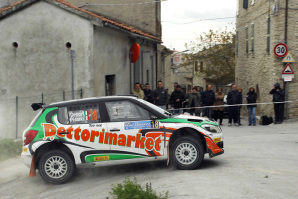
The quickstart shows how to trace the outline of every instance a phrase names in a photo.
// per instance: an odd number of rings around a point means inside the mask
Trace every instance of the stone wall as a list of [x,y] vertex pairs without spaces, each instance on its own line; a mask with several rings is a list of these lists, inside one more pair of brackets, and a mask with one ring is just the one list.
[[[244,89],[244,97],[250,86],[256,88],[258,95],[258,102],[272,102],[272,96],[268,94],[276,82],[280,83],[283,88],[285,87],[281,76],[284,66],[281,58],[277,58],[274,53],[274,46],[279,43],[284,43],[285,33],[285,1],[283,0],[276,1],[270,0],[263,0],[257,1],[252,5],[250,0],[248,8],[244,9],[242,6],[244,1],[240,0],[237,18],[236,29],[238,33],[238,54],[236,51],[236,84]],[[288,47],[294,57],[298,62],[298,45],[297,41],[298,23],[298,10],[293,9],[289,10],[288,23]],[[273,105],[259,105],[257,109],[257,114],[274,116]],[[289,100],[297,100],[298,94],[295,89],[298,85],[297,78],[296,76],[290,84],[289,95]],[[298,102],[290,104],[289,117],[298,117]],[[266,50],[267,46],[267,36],[270,35],[270,47],[269,54]],[[246,53],[246,27],[248,30],[248,53]],[[254,27],[254,52],[252,52],[252,30]],[[275,13],[271,12],[273,4],[277,4],[278,9]],[[293,2],[289,4],[289,8],[297,8],[297,2]],[[267,22],[270,18],[270,34],[267,34]],[[297,72],[298,67],[296,62],[295,64],[291,64],[294,71]]]

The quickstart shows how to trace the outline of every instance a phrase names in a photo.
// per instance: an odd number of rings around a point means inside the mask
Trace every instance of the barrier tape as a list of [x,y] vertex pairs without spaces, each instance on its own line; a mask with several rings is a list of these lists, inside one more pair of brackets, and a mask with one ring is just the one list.
[[209,106],[196,107],[182,108],[172,109],[174,108],[168,109],[169,111],[178,110],[196,109],[211,108],[220,107],[224,107],[241,106],[254,105],[258,105],[275,104],[282,104],[289,103],[298,102],[298,100],[293,100],[295,101],[291,101],[275,102],[270,102],[258,103],[242,104],[236,104],[230,105],[224,104],[226,105]]

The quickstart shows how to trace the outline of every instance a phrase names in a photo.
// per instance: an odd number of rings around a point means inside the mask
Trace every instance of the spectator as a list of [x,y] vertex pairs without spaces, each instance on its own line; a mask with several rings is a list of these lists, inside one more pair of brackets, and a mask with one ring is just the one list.
[[141,91],[142,90],[146,89],[145,88],[144,84],[140,84]]
[[[253,125],[254,127],[256,124],[256,106],[258,105],[247,105],[248,113],[249,126]],[[255,90],[252,86],[249,90],[249,91],[246,96],[247,102],[247,104],[255,104],[257,99],[257,93],[256,95]]]
[[144,99],[144,94],[143,90],[140,89],[140,85],[137,81],[137,83],[135,83],[135,87],[133,91],[132,90],[132,94],[136,95],[137,96],[139,97],[137,98]]
[[[232,86],[232,90],[230,90],[227,97],[227,101],[228,105],[242,104],[242,99],[241,95],[237,89],[237,85],[233,84]],[[235,125],[238,126],[239,126],[239,120],[238,116],[239,106],[229,106],[229,121],[228,125],[231,126],[232,124],[232,120],[233,120]]]
[[176,81],[174,84],[174,88],[173,93],[175,91],[178,85],[178,83]]
[[[283,89],[280,88],[280,84],[278,83],[277,82],[274,86],[274,87],[270,92],[273,96],[273,102],[282,102],[284,101],[284,97],[285,93]],[[283,121],[284,103],[274,103],[275,121],[274,123],[277,124],[281,124]]]
[[187,96],[186,94],[186,99],[188,99],[187,109],[188,108],[189,108],[188,111],[190,114],[191,115],[195,114],[197,116],[201,115],[200,114],[200,109],[198,108],[191,108],[194,107],[200,107],[200,95],[197,91],[197,88],[195,87],[193,87],[192,91],[188,91]]
[[[178,85],[176,86],[176,90],[173,91],[170,97],[170,100],[169,100],[171,104],[174,109],[178,109],[182,108],[182,104],[184,100],[185,102],[185,95],[181,89],[181,87],[182,86]],[[174,110],[174,114],[180,114],[181,112],[181,110]]]
[[[212,106],[214,104],[215,100],[215,94],[212,89],[212,85],[208,85],[207,88],[208,89],[204,92],[203,93],[201,101],[202,101],[202,106]],[[208,117],[209,118],[213,117],[212,116],[212,108],[208,107],[206,108],[204,108],[203,115],[204,116]]]
[[145,85],[145,89],[143,91],[145,96],[145,100],[151,103],[154,103],[154,100],[152,98],[152,92],[153,92],[150,88],[150,86],[147,82]]
[[201,87],[200,86],[196,86],[197,91],[201,96]]
[[200,87],[200,95],[202,96],[204,91],[203,87]]
[[166,110],[166,107],[168,103],[169,97],[168,99],[168,94],[167,90],[163,88],[163,83],[162,81],[158,81],[158,86],[154,91],[152,97],[154,101],[155,105],[156,105],[161,108],[165,110]]
[[219,124],[222,125],[223,125],[222,123],[223,119],[223,115],[224,107],[223,108],[224,102],[224,98],[225,94],[223,92],[222,88],[218,88],[218,92],[215,95],[215,101],[214,106],[222,106],[220,107],[215,107],[213,108],[214,114],[214,119],[217,121],[219,118]]
[[[240,114],[242,106],[239,106],[238,117],[239,121],[239,125],[243,125],[241,123],[241,112]],[[243,92],[242,88],[238,88],[238,91],[241,95],[241,100],[242,98],[242,92]],[[241,101],[242,103],[242,100]]]

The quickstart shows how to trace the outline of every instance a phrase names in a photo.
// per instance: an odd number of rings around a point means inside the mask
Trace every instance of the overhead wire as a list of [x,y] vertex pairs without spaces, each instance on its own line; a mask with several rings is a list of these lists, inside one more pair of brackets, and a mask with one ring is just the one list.
[[217,20],[225,19],[236,18],[236,16],[232,17],[228,17],[216,18],[204,19],[200,19],[193,21],[180,23],[168,21],[162,21],[162,22],[174,24],[181,24],[179,25],[189,24],[201,21]]

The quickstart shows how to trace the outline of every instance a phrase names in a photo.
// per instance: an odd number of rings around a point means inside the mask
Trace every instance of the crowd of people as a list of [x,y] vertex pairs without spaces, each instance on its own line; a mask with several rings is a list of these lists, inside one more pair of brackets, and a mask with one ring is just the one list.
[[[144,85],[136,82],[132,94],[137,96],[138,98],[143,99],[165,110],[171,109],[174,115],[188,112],[191,115],[201,116],[211,118],[218,122],[219,119],[219,124],[223,126],[224,109],[225,111],[224,102],[225,96],[226,96],[226,101],[228,105],[228,125],[230,126],[234,125],[237,126],[241,125],[241,121],[240,117],[242,100],[243,99],[242,92],[243,92],[241,88],[237,88],[237,84],[233,84],[230,91],[225,95],[224,93],[222,88],[218,88],[216,94],[212,89],[212,85],[208,85],[205,92],[202,87],[196,86],[194,87],[185,94],[182,90],[181,86],[177,83],[174,84],[174,91],[170,94],[168,93],[168,89],[164,89],[162,81],[158,81],[157,87],[155,90],[151,90],[148,82]],[[250,87],[246,95],[246,99],[248,114],[248,126],[256,126],[256,109],[257,105],[256,102],[258,97],[253,87]],[[284,91],[277,82],[269,93],[273,95],[273,102],[284,102]],[[274,103],[275,119],[275,124],[281,124],[283,121],[283,111],[284,103]]]

